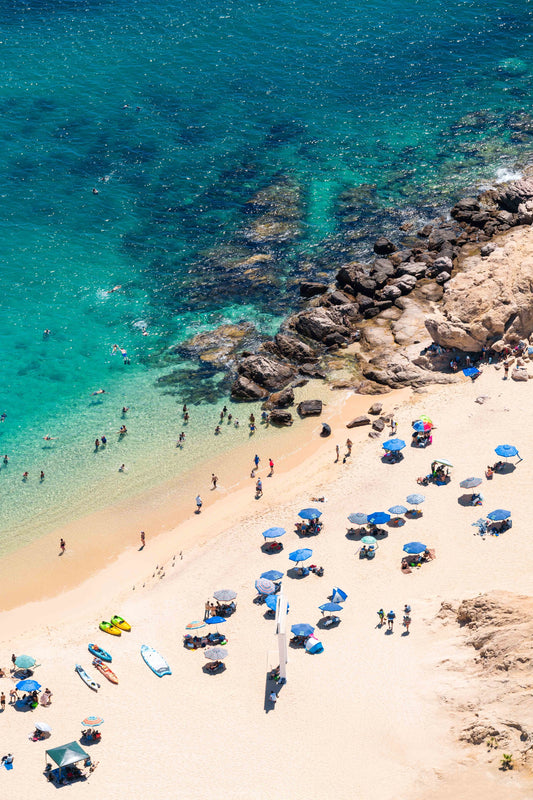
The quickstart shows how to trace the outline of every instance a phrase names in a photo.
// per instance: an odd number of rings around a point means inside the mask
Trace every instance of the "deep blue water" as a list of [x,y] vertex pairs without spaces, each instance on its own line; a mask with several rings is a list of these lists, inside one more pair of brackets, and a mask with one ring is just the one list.
[[[358,2],[295,0],[166,3],[161,0],[20,2],[0,1],[0,164],[2,312],[0,410],[8,414],[0,430],[0,451],[10,454],[10,467],[0,470],[0,529],[9,537],[14,519],[25,520],[40,512],[39,530],[49,525],[48,506],[76,507],[82,485],[97,486],[103,471],[85,449],[104,429],[115,430],[118,407],[133,403],[144,426],[169,425],[183,396],[214,401],[209,381],[197,386],[189,368],[177,398],[161,394],[153,381],[169,367],[163,355],[170,344],[227,320],[251,319],[262,333],[274,332],[281,316],[297,302],[297,276],[334,272],[340,258],[367,253],[372,238],[408,219],[426,218],[462,193],[522,169],[529,161],[533,128],[530,91],[533,62],[530,9],[525,1],[503,0]],[[251,243],[245,234],[253,220],[247,203],[257,190],[274,183],[291,187],[295,235],[285,242]],[[148,482],[167,438],[163,427],[151,456],[141,455]],[[23,470],[46,470],[46,491],[20,483]],[[252,269],[237,266],[259,252],[269,258]],[[129,351],[130,366],[110,352],[115,342]],[[43,451],[42,434],[60,434],[57,445]],[[100,405],[89,394],[103,385],[109,397]],[[140,457],[138,441],[129,441],[128,458]]]

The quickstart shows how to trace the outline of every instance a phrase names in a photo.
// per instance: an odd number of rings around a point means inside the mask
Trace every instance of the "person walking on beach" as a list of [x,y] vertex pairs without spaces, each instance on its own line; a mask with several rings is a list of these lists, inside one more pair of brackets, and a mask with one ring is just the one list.
[[98,450],[100,446],[100,442],[98,438],[95,441],[95,446],[94,444],[95,450],[95,451],[99,451]]
[[9,460],[9,458],[7,454],[5,454],[3,458],[3,462],[6,466],[8,464]]
[[11,659],[13,665],[13,669],[16,669],[16,655],[14,654],[12,654]]
[[383,608],[380,608],[378,612],[377,612],[379,619],[379,621],[378,626],[381,628],[383,626],[384,622],[384,618],[385,616]]
[[4,711],[5,709],[6,701],[6,697],[4,692],[2,691],[0,695],[0,702],[1,710]]
[[392,437],[397,431],[397,422],[396,420],[393,416],[390,421],[390,431]]
[[66,546],[65,540],[62,537],[60,540],[60,547],[61,555],[64,554]]
[[141,545],[141,549],[143,549],[145,546],[145,532],[143,531],[140,532]]
[[212,474],[211,481],[213,490],[217,488],[218,477],[213,473]]
[[255,454],[254,459],[255,470],[257,470],[259,466],[260,460],[260,456],[259,458],[258,454]]
[[10,690],[10,704],[14,705],[17,701],[19,698],[16,688],[14,688]]
[[352,441],[348,438],[346,441],[347,455],[350,456],[351,456],[352,447],[353,445]]
[[272,459],[273,458],[269,458],[269,463],[270,471],[268,476],[270,477],[273,476],[274,472],[274,463]]
[[334,463],[338,463],[340,458],[340,448],[338,444],[336,446],[336,458]]
[[506,362],[504,364],[504,380],[506,380],[508,379],[509,369],[509,364],[510,363]]
[[197,509],[196,513],[199,514],[201,513],[202,505],[202,500],[200,495],[197,495],[196,500]]
[[44,471],[41,470],[40,475],[40,482],[42,483],[44,481],[45,477]]
[[259,477],[256,483],[256,497],[258,498],[262,497],[263,493],[262,486],[262,482],[260,478]]
[[388,630],[391,631],[393,630],[393,626],[396,614],[391,610],[387,615],[387,620]]
[[403,624],[406,630],[406,633],[409,634],[409,627],[411,623],[411,616],[408,614],[404,614],[403,619]]

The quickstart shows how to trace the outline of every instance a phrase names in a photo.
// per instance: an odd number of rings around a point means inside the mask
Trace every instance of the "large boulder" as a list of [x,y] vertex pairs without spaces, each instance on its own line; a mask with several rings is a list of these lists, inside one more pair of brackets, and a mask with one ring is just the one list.
[[322,412],[322,405],[323,405],[321,400],[307,400],[299,403],[297,407],[298,414],[302,417],[313,416],[319,416]]
[[299,313],[292,320],[294,326],[298,333],[311,339],[322,342],[332,334],[338,334],[345,340],[350,339],[350,331],[344,324],[343,317],[340,312],[332,308],[317,307]]
[[256,383],[243,375],[238,375],[231,388],[231,395],[234,400],[253,401],[263,399],[268,396],[268,392]]
[[512,213],[518,212],[521,204],[533,199],[533,179],[522,179],[509,184],[499,191],[497,198],[498,205],[502,208]]
[[433,340],[440,345],[468,352],[479,352],[484,345],[489,345],[500,351],[505,343],[516,344],[520,339],[529,337],[533,330],[533,232],[531,228],[520,228],[511,231],[503,236],[499,242],[502,246],[484,258],[478,255],[468,257],[460,264],[462,268],[447,284],[439,312],[426,320],[426,326]]
[[269,356],[261,354],[257,354],[246,357],[242,360],[238,367],[238,374],[271,391],[283,388],[291,381],[295,374],[295,370],[292,366],[283,363]]
[[308,363],[316,360],[317,356],[316,352],[313,348],[296,337],[285,334],[279,333],[274,338],[274,343],[276,348],[281,355],[290,361],[296,363]]
[[305,298],[310,298],[317,295],[320,295],[326,292],[328,288],[327,284],[320,283],[316,282],[307,281],[300,284],[300,295]]
[[390,240],[385,237],[379,237],[375,242],[373,247],[374,251],[377,255],[387,255],[392,253],[396,251],[397,247]]
[[370,425],[371,421],[369,417],[362,415],[355,418],[345,425],[348,429],[365,426],[366,425]]
[[269,415],[269,422],[274,425],[285,426],[292,425],[293,420],[290,412],[278,409],[273,409]]
[[191,359],[198,359],[220,368],[226,369],[234,362],[237,351],[257,340],[258,335],[254,325],[248,322],[242,322],[234,324],[223,324],[212,330],[199,333],[179,344],[169,349],[172,354],[179,354]]
[[271,394],[264,406],[266,408],[288,408],[294,404],[294,391],[292,387],[286,387],[286,388],[278,392]]

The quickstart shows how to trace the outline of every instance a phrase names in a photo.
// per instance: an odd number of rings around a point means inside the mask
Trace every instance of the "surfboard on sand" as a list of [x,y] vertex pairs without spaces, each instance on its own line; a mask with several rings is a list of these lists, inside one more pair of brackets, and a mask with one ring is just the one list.
[[153,648],[146,645],[141,645],[141,654],[145,662],[154,673],[160,677],[172,674],[172,673],[167,661]]

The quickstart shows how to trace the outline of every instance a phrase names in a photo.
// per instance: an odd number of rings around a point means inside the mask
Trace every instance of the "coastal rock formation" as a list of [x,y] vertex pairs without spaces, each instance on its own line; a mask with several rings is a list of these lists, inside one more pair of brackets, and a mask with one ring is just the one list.
[[314,296],[323,294],[327,291],[328,287],[326,284],[315,282],[309,281],[300,283],[300,295],[304,298],[310,298]]
[[487,256],[473,255],[461,260],[460,271],[448,282],[442,303],[437,314],[431,316],[425,323],[434,342],[443,346],[469,352],[477,352],[489,344],[494,350],[501,350],[507,343],[515,345],[520,339],[529,337],[533,329],[533,231],[522,231],[505,234],[498,242],[500,246]]
[[239,375],[231,386],[231,394],[232,398],[237,400],[252,401],[264,399],[268,396],[268,391],[253,381],[243,375]]
[[279,354],[283,357],[294,363],[308,363],[317,360],[317,353],[313,348],[296,337],[281,333],[278,333],[274,338],[274,345]]
[[278,409],[273,409],[269,415],[269,420],[271,424],[282,426],[287,426],[292,425],[293,420],[290,412]]
[[243,231],[243,236],[245,240],[255,245],[272,244],[276,245],[289,243],[299,235],[302,216],[302,191],[298,184],[290,178],[280,175],[273,183],[257,192],[246,204],[246,211],[256,216]]
[[244,344],[251,344],[259,338],[254,325],[248,322],[240,322],[235,324],[223,324],[212,330],[199,333],[175,347],[171,348],[171,352],[180,354],[188,358],[197,358],[202,361],[210,363],[221,368],[227,368],[234,362],[238,350],[242,349]]
[[349,340],[351,335],[350,329],[346,326],[344,317],[339,310],[320,307],[305,310],[289,320],[289,323],[302,335],[316,341],[327,343],[333,339],[337,339],[343,342]]
[[249,380],[270,391],[280,389],[287,385],[295,375],[295,369],[289,365],[263,354],[256,354],[244,358],[239,364],[238,370],[239,376],[243,376]]
[[362,415],[355,418],[345,425],[348,429],[365,426],[366,425],[370,425],[371,421],[369,417]]
[[278,392],[272,393],[262,407],[266,409],[271,408],[283,409],[294,405],[294,391],[292,387],[288,387]]
[[323,405],[321,400],[307,400],[299,403],[297,407],[298,414],[302,417],[312,416],[316,416],[322,414],[322,405]]

